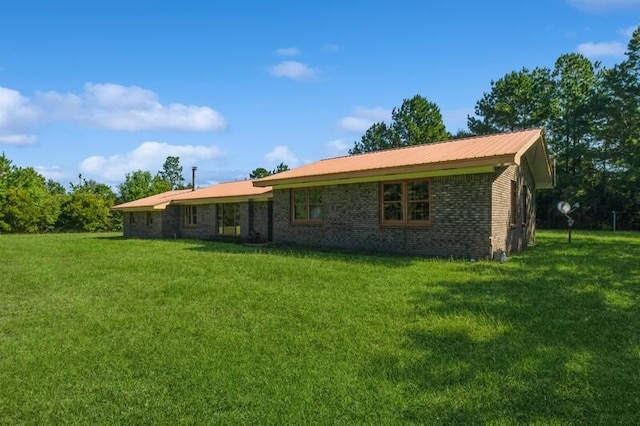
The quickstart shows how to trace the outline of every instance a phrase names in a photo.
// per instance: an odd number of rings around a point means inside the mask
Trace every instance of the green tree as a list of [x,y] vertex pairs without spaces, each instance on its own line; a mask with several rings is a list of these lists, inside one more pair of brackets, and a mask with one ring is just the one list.
[[[184,183],[185,180],[182,174],[183,173],[183,169],[180,163],[179,157],[173,156],[168,156],[163,164],[162,169],[158,174],[158,178],[167,181],[169,184],[169,190],[181,189],[185,188]],[[164,185],[163,188],[167,188]]]
[[554,112],[555,89],[550,70],[546,68],[536,68],[532,71],[524,68],[520,71],[513,71],[496,81],[491,81],[491,89],[489,93],[484,93],[481,99],[476,103],[475,110],[476,117],[468,117],[468,129],[474,134],[479,135],[508,132],[538,127],[544,127],[553,116]]
[[249,176],[250,179],[258,179],[271,175],[272,173],[268,170],[262,167],[258,167],[251,172]]
[[109,209],[115,204],[116,196],[109,186],[97,182],[93,180],[83,180],[78,184],[71,184],[71,190],[64,199],[61,208],[62,211],[58,223],[59,229],[68,230],[89,232],[110,231],[117,230],[120,226],[120,222],[118,214]]
[[271,173],[271,174],[275,174],[283,172],[289,170],[289,166],[287,164],[280,162],[276,167]]
[[138,170],[126,174],[124,183],[118,185],[119,199],[122,202],[128,202],[149,196],[154,194],[153,189],[153,178],[150,172],[138,169]]
[[45,178],[30,167],[24,168],[12,166],[4,154],[0,162],[0,210],[0,226],[3,231],[29,233],[51,231],[60,211],[55,198],[51,196],[46,185]]
[[434,103],[419,95],[403,100],[401,107],[392,109],[392,122],[389,126],[383,122],[376,123],[366,130],[360,141],[355,142],[353,148],[349,150],[349,154],[356,154],[392,148],[423,144],[433,142],[446,140],[450,137],[444,125],[439,107]]

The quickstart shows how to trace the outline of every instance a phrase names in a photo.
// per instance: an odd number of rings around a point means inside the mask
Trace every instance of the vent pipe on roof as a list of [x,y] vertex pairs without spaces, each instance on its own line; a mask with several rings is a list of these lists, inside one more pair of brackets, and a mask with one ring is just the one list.
[[195,191],[196,187],[196,183],[195,179],[197,168],[197,166],[193,166],[192,169],[192,191]]

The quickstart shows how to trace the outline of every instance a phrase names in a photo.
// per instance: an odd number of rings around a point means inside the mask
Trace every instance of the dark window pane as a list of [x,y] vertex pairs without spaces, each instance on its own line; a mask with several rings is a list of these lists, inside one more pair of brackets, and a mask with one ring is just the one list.
[[402,214],[402,203],[385,203],[383,208],[384,210],[383,215],[384,221],[390,221],[401,220],[403,219]]
[[297,190],[295,191],[294,192],[294,204],[302,204],[306,203],[306,191],[302,190]]
[[408,204],[408,221],[429,221],[429,203],[424,201],[422,202],[412,202]]
[[402,201],[402,183],[394,183],[392,184],[383,184],[383,201],[387,202],[390,201]]
[[322,191],[319,189],[310,189],[309,192],[309,203],[312,204],[321,204],[322,202]]
[[315,206],[310,206],[310,219],[321,219],[322,215],[321,214],[321,207],[317,205],[313,205]]
[[302,203],[304,204],[295,204],[294,207],[294,218],[297,220],[306,220],[308,216],[307,215],[307,207],[306,203]]
[[429,195],[429,185],[428,181],[422,181],[420,182],[410,182],[407,184],[408,194],[408,200],[427,200]]

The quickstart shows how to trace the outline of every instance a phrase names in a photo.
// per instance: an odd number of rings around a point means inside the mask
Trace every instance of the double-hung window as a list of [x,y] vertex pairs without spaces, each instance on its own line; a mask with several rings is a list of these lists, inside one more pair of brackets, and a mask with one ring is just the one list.
[[430,223],[430,207],[431,181],[428,179],[416,180],[388,182],[381,183],[381,210],[382,224],[387,225],[426,225]]
[[321,223],[322,219],[322,188],[305,188],[303,189],[296,189],[292,190],[292,223]]
[[184,207],[184,222],[186,226],[196,226],[197,224],[197,206],[193,206],[189,205]]

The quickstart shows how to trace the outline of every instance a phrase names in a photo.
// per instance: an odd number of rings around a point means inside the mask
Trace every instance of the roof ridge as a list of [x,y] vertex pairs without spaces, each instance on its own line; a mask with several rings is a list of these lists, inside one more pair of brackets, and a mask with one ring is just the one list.
[[534,127],[532,128],[503,132],[481,135],[476,135],[458,139],[453,139],[430,142],[427,142],[420,144],[396,147],[353,154],[346,154],[341,156],[325,158],[318,161],[326,161],[344,158],[361,156],[393,151],[397,151],[420,147],[427,145],[438,145],[448,143],[459,142],[482,138],[516,134],[517,133],[523,133],[535,130],[543,131],[545,129],[538,127]]

